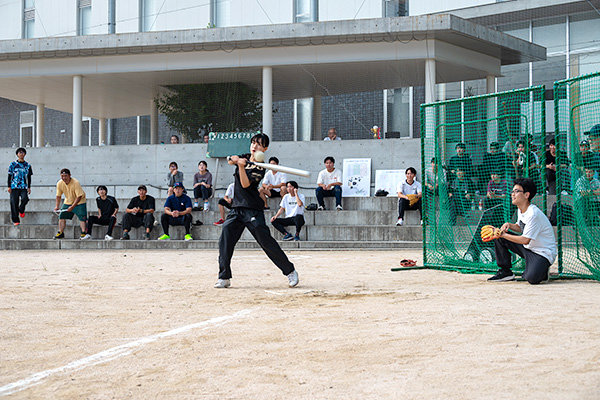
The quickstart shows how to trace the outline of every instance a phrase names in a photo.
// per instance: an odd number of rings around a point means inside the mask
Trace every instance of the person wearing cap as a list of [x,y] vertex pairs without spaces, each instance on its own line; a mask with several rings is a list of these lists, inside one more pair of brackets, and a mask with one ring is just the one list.
[[598,172],[600,165],[600,158],[597,154],[590,151],[590,142],[585,139],[580,141],[579,146],[580,152],[575,155],[575,165],[582,171],[586,168],[588,168]]
[[588,166],[584,168],[584,174],[578,178],[575,184],[573,196],[575,203],[575,209],[582,213],[588,226],[595,225],[600,225],[599,213],[600,211],[600,181],[594,177],[596,171]]
[[132,198],[129,203],[126,209],[126,212],[122,219],[123,233],[122,240],[129,240],[130,238],[129,233],[132,228],[145,227],[145,239],[150,241],[150,233],[154,225],[155,218],[154,218],[153,214],[155,210],[155,198],[147,194],[147,189],[145,185],[140,185],[138,188],[138,196]]
[[184,239],[186,241],[191,241],[192,239],[191,232],[192,214],[192,202],[189,196],[183,193],[185,189],[183,183],[179,182],[174,182],[173,189],[174,194],[168,197],[164,205],[165,209],[164,213],[161,218],[161,224],[163,228],[163,235],[158,238],[158,240],[170,240],[169,231],[169,226],[184,226],[186,233]]
[[600,153],[600,124],[596,124],[587,132],[586,133],[589,137],[592,152],[596,153]]
[[455,148],[457,154],[449,159],[447,170],[447,174],[446,179],[449,185],[453,183],[456,177],[457,173],[459,169],[463,171],[465,177],[470,179],[472,177],[473,169],[473,165],[471,157],[466,152],[466,145],[463,143],[458,143]]
[[25,217],[25,208],[29,200],[28,196],[31,192],[31,177],[33,173],[31,165],[25,161],[26,149],[21,147],[16,150],[17,160],[12,162],[9,166],[8,171],[8,192],[10,195],[11,217],[12,222],[16,226],[20,224],[20,218]]

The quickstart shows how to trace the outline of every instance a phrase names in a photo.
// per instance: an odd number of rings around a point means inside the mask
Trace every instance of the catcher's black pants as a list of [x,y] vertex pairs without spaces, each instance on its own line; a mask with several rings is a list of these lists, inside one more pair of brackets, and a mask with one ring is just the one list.
[[277,242],[271,235],[270,231],[266,224],[263,211],[252,209],[236,207],[229,212],[225,221],[222,226],[222,231],[219,241],[219,279],[230,279],[232,276],[230,265],[236,243],[238,242],[245,228],[247,228],[269,258],[282,272],[286,276],[295,270],[294,266],[289,260]]
[[421,220],[422,218],[422,203],[420,198],[413,206],[410,206],[410,204],[409,200],[401,198],[399,198],[398,205],[398,218],[404,218],[404,217],[405,210],[416,210],[418,209],[420,214]]
[[12,189],[10,195],[11,217],[13,223],[17,223],[20,222],[19,213],[25,213],[25,208],[29,200],[27,189]]
[[522,275],[522,277],[532,284],[537,284],[548,279],[548,271],[551,263],[544,257],[527,249],[521,244],[514,243],[503,238],[499,238],[494,241],[496,260],[500,269],[507,271],[511,271],[511,251],[525,259],[525,269]]
[[301,229],[305,224],[304,216],[300,214],[292,217],[284,218],[276,218],[272,223],[273,227],[284,235],[288,233],[285,228],[285,226],[295,226],[295,236],[299,236]]

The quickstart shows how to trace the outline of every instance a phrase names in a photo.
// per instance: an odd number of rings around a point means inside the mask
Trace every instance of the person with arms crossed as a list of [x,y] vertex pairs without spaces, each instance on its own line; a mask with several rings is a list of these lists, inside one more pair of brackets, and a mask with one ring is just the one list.
[[264,203],[258,192],[258,187],[266,172],[264,168],[248,163],[255,161],[255,155],[257,151],[263,152],[267,150],[269,143],[269,138],[266,134],[260,133],[251,137],[250,153],[239,156],[235,155],[228,157],[228,164],[237,166],[234,173],[234,195],[232,203],[232,208],[223,224],[223,228],[219,241],[219,273],[218,280],[214,286],[216,288],[229,288],[232,275],[231,268],[231,260],[236,244],[239,240],[245,228],[247,228],[269,258],[287,277],[289,286],[294,288],[299,282],[298,274],[294,267],[271,234],[266,224],[264,214]]
[[[80,226],[81,230],[80,239],[86,235],[87,210],[86,201],[86,196],[78,180],[71,177],[70,169],[64,168],[60,172],[61,179],[57,182],[56,189],[56,203],[54,211],[59,214],[58,232],[54,238],[57,239],[63,239],[67,219],[71,220],[75,213],[80,221]],[[60,203],[63,193],[65,197],[64,202],[59,212]]]
[[130,232],[132,228],[145,227],[145,240],[150,240],[150,234],[153,228],[155,219],[153,215],[155,208],[155,199],[153,196],[147,195],[147,187],[144,185],[138,185],[138,196],[132,198],[129,203],[126,209],[126,213],[123,217],[122,223],[123,229],[123,233],[122,240],[129,240],[130,238],[129,232]]
[[[287,241],[291,240],[298,241],[300,240],[299,235],[302,227],[305,223],[304,216],[304,207],[305,199],[304,195],[298,193],[298,184],[294,181],[289,181],[287,184],[287,189],[288,193],[284,195],[280,203],[280,207],[276,214],[271,219],[272,226],[284,235],[282,240]],[[295,226],[295,234],[293,237],[285,228],[285,226]],[[282,213],[286,214],[284,218],[278,218]]]
[[323,160],[326,168],[320,171],[318,177],[317,182],[316,195],[318,203],[318,210],[325,210],[324,197],[335,197],[336,207],[338,211],[343,210],[342,205],[342,171],[335,169],[335,160],[332,156],[328,156]]
[[15,152],[17,156],[17,160],[12,162],[9,166],[8,171],[8,192],[10,195],[11,217],[12,222],[17,227],[20,223],[20,218],[25,218],[25,208],[29,200],[28,196],[31,192],[31,177],[33,173],[31,165],[24,160],[26,153],[26,148],[18,148]]
[[514,181],[514,185],[511,194],[511,202],[518,208],[518,218],[516,224],[505,222],[499,230],[499,236],[494,242],[496,259],[499,271],[487,281],[495,282],[510,281],[516,279],[511,268],[511,251],[525,259],[525,270],[521,276],[531,284],[537,284],[549,280],[549,268],[555,260],[557,255],[557,247],[553,229],[546,215],[535,205],[530,203],[537,193],[537,189],[533,180],[529,178],[519,178]]
[[117,221],[116,216],[119,210],[119,206],[116,199],[112,196],[107,196],[107,187],[103,185],[99,185],[97,188],[97,192],[99,195],[96,200],[98,211],[98,216],[93,215],[88,218],[86,235],[80,239],[85,240],[92,239],[92,229],[94,224],[108,226],[107,232],[104,239],[108,241],[113,240],[112,233],[114,227]]
[[[267,198],[283,197],[286,193],[286,187],[287,177],[286,173],[270,170],[266,172],[266,173],[259,190],[261,197],[264,201],[264,208],[269,209]],[[279,165],[279,159],[276,157],[271,157],[268,162],[271,164]]]

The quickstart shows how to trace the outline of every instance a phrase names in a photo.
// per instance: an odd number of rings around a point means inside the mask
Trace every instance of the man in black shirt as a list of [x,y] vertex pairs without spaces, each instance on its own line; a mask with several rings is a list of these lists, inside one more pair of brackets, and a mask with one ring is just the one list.
[[271,260],[288,278],[289,286],[294,288],[298,283],[298,275],[294,267],[271,234],[266,224],[263,210],[264,205],[257,188],[266,173],[265,169],[246,162],[254,160],[254,155],[256,151],[266,152],[269,144],[269,137],[265,134],[256,134],[251,138],[250,153],[239,156],[235,155],[228,157],[228,163],[236,166],[234,177],[234,194],[232,202],[232,208],[222,226],[222,233],[219,240],[219,278],[214,288],[226,288],[230,286],[231,272],[230,264],[234,249],[245,228],[247,228]]
[[122,240],[130,240],[129,232],[132,227],[137,228],[143,225],[145,228],[145,239],[150,241],[150,233],[154,225],[154,218],[153,213],[155,209],[155,198],[147,194],[147,189],[145,185],[140,185],[138,188],[138,196],[132,198],[127,207],[126,212],[122,220],[123,232]]
[[97,192],[99,195],[96,200],[98,211],[98,216],[90,216],[87,221],[87,227],[85,235],[81,237],[81,240],[87,240],[92,238],[92,229],[94,224],[108,226],[107,232],[104,239],[108,241],[113,240],[112,231],[116,222],[116,214],[117,216],[119,206],[115,198],[107,195],[107,187],[103,185],[99,185],[97,188]]
[[446,179],[448,184],[451,185],[456,178],[457,170],[460,169],[464,172],[467,178],[471,178],[473,171],[473,166],[471,157],[466,152],[466,145],[463,143],[458,143],[455,148],[457,154],[449,159],[447,170],[447,174]]

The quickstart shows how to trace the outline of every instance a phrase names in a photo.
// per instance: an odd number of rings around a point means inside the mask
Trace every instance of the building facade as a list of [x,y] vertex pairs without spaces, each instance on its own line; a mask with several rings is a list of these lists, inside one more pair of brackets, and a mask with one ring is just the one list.
[[[187,0],[23,0],[0,0],[0,40],[115,34],[135,32],[161,32],[186,29],[283,24],[324,21],[374,19],[438,13],[451,13],[474,22],[547,47],[547,57],[544,61],[504,66],[493,84],[496,91],[502,91],[542,84],[546,85],[548,102],[552,100],[552,85],[554,81],[600,70],[600,1],[545,1],[517,0],[510,1],[460,0],[439,1],[377,0],[214,0],[203,2]],[[425,88],[420,86],[409,86],[369,92],[348,90],[345,94],[273,102],[273,140],[321,140],[329,127],[336,127],[342,139],[366,139],[372,137],[371,126],[380,126],[382,137],[419,137],[419,105],[425,101]],[[45,145],[62,146],[71,144],[71,114],[48,109],[41,113],[32,105],[1,98],[0,103],[0,147],[34,145],[36,118],[45,118]],[[100,137],[98,120],[84,118],[82,145],[137,144],[150,143],[150,116],[143,115],[109,120],[107,126],[108,135]],[[481,80],[437,84],[437,98],[441,100],[483,94],[489,90],[489,82]],[[163,116],[159,115],[158,141],[165,142],[175,132],[168,127]],[[553,131],[552,118],[548,118],[548,132]],[[404,71],[389,71],[400,75]],[[305,73],[310,77],[311,71],[307,69]]]

